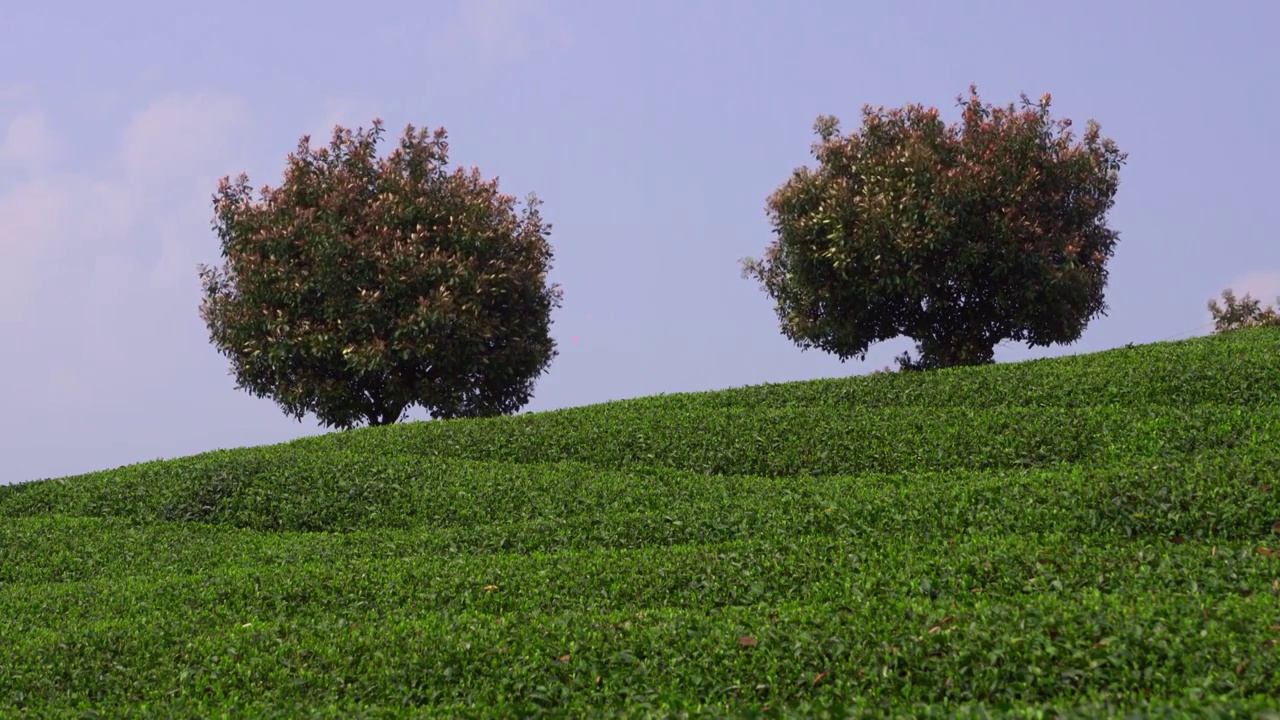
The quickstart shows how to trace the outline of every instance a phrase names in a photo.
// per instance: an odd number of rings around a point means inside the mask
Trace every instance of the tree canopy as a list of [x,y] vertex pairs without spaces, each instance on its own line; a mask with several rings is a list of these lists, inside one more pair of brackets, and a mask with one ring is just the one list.
[[549,331],[551,310],[560,304],[561,288],[545,281],[553,255],[537,198],[532,194],[519,214],[513,197],[499,193],[496,179],[483,181],[478,169],[448,171],[446,132],[407,127],[398,148],[382,159],[374,157],[383,124],[376,119],[370,132],[335,128],[330,146],[313,151],[305,135],[289,159],[279,188],[262,187],[255,201],[246,176],[222,179],[213,198],[214,222],[225,263],[221,268],[199,267],[204,294],[199,312],[218,351],[230,359],[237,387],[272,400],[296,419],[313,412],[325,427],[351,427],[364,420],[373,426],[398,422],[410,406],[421,406],[437,419],[510,414],[529,402],[535,381],[557,354]]
[[842,135],[837,118],[823,115],[815,124],[817,169],[801,167],[771,195],[766,206],[776,236],[762,259],[744,258],[743,275],[754,277],[774,300],[783,333],[804,349],[817,348],[845,358],[864,358],[870,345],[904,335],[916,341],[918,359],[903,355],[898,361],[904,370],[990,363],[997,343],[1010,339],[1038,346],[1076,341],[1089,320],[1105,312],[1106,265],[1119,237],[1105,222],[1118,188],[1118,172],[1126,157],[1092,120],[1077,144],[1067,119],[1051,120],[1049,94],[1034,104],[1023,94],[1021,108],[984,105],[971,85],[969,99],[956,98],[963,111],[960,123],[945,125],[936,109],[911,104],[901,109],[863,107],[861,132]]
[[1233,290],[1229,288],[1222,292],[1223,306],[1213,299],[1208,302],[1208,308],[1215,322],[1215,334],[1256,327],[1280,327],[1280,298],[1277,298],[1277,307],[1262,307],[1261,300],[1254,298],[1248,293],[1238,299]]

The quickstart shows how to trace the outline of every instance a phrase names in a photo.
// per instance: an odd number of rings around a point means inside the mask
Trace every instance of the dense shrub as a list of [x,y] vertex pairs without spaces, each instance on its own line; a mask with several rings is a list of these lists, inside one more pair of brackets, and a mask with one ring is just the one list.
[[1131,715],[1268,717],[1280,687],[1280,328],[1256,328],[1190,340],[1024,363],[765,386],[641,399],[518,417],[440,421],[351,430],[275,446],[221,451],[0,489],[0,715],[337,717],[650,716],[769,717],[1110,717]]
[[774,301],[784,334],[803,348],[818,348],[842,358],[864,357],[869,345],[903,335],[916,341],[919,357],[898,359],[905,370],[991,363],[996,344],[1008,339],[1036,346],[1075,342],[1089,321],[1105,311],[1106,264],[1119,237],[1105,222],[1118,188],[1118,172],[1126,157],[1092,120],[1079,143],[1073,143],[1070,120],[1050,120],[1048,93],[1036,104],[1022,96],[1022,109],[984,105],[971,85],[961,123],[947,126],[936,109],[913,105],[900,109],[864,108],[861,131],[842,135],[835,117],[820,117],[815,124],[817,169],[799,168],[767,201],[776,237],[763,258],[744,260],[744,274],[756,278]]
[[306,136],[290,159],[280,188],[264,187],[255,202],[246,176],[222,180],[214,199],[215,223],[226,264],[221,268],[200,268],[205,296],[200,310],[217,350],[230,359],[238,387],[271,399],[297,419],[313,412],[324,426],[348,428],[364,420],[374,426],[398,422],[406,409],[418,404],[440,419],[510,414],[529,402],[534,384],[556,354],[549,332],[551,310],[559,304],[560,290],[546,281],[552,254],[536,197],[531,195],[523,214],[515,213],[513,197],[497,192],[497,180],[483,181],[478,170],[447,172],[447,145],[443,128],[432,134],[408,126],[398,148],[381,160],[374,159],[382,125],[376,120],[372,131],[356,133],[336,127],[331,145],[313,152]]

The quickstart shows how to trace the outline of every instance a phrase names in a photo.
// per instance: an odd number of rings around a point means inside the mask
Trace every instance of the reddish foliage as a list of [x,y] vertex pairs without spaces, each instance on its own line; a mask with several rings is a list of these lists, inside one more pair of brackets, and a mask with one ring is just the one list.
[[768,209],[777,236],[761,260],[744,260],[744,274],[755,277],[774,300],[784,334],[804,348],[818,348],[846,358],[863,357],[871,344],[901,336],[916,339],[920,359],[900,358],[903,369],[989,363],[1000,340],[1016,340],[1039,346],[1076,341],[1089,320],[1104,312],[1105,265],[1119,236],[1104,223],[1118,187],[1118,171],[1126,158],[1091,120],[1080,143],[1074,143],[1069,120],[1050,121],[1048,94],[1034,105],[1023,95],[1023,108],[984,106],[972,86],[959,124],[944,125],[937,109],[911,105],[901,109],[864,108],[862,131],[845,136],[834,117],[820,117],[815,125],[817,169],[801,168],[769,198]]
[[560,289],[545,282],[552,255],[536,198],[531,195],[523,214],[515,213],[515,198],[498,192],[496,180],[483,181],[478,169],[447,171],[446,131],[406,130],[398,148],[382,159],[374,158],[382,124],[376,120],[368,133],[336,128],[330,146],[313,151],[306,136],[289,158],[280,188],[262,187],[255,202],[246,176],[223,178],[214,197],[214,226],[222,242],[224,268],[200,267],[204,290],[201,314],[219,351],[230,359],[238,387],[273,400],[298,419],[312,411],[326,427],[394,423],[413,405],[420,405],[439,418],[507,414],[528,403],[534,382],[556,354],[549,332],[550,312],[560,300]]

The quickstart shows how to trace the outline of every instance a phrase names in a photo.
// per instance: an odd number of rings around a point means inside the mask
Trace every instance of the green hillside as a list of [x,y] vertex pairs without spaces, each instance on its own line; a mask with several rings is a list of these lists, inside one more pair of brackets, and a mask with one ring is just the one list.
[[854,714],[1037,716],[1035,712],[1073,709],[1074,716],[1216,708],[1249,716],[1280,707],[1280,385],[1280,329],[1261,329],[1057,359],[923,373],[891,374],[655,397],[499,419],[416,423],[359,430],[0,488],[0,715],[102,716],[367,717],[555,716],[844,717]]

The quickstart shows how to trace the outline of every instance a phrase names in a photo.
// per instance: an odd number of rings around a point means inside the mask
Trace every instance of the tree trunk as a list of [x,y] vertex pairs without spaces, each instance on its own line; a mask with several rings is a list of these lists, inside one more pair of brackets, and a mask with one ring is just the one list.
[[381,426],[393,424],[398,422],[406,406],[403,404],[394,405],[380,404],[369,413],[368,418],[369,426]]
[[912,361],[905,353],[898,362],[904,369],[927,370],[953,367],[986,365],[994,363],[994,350],[995,342],[979,335],[957,335],[929,336],[917,339],[918,360]]

